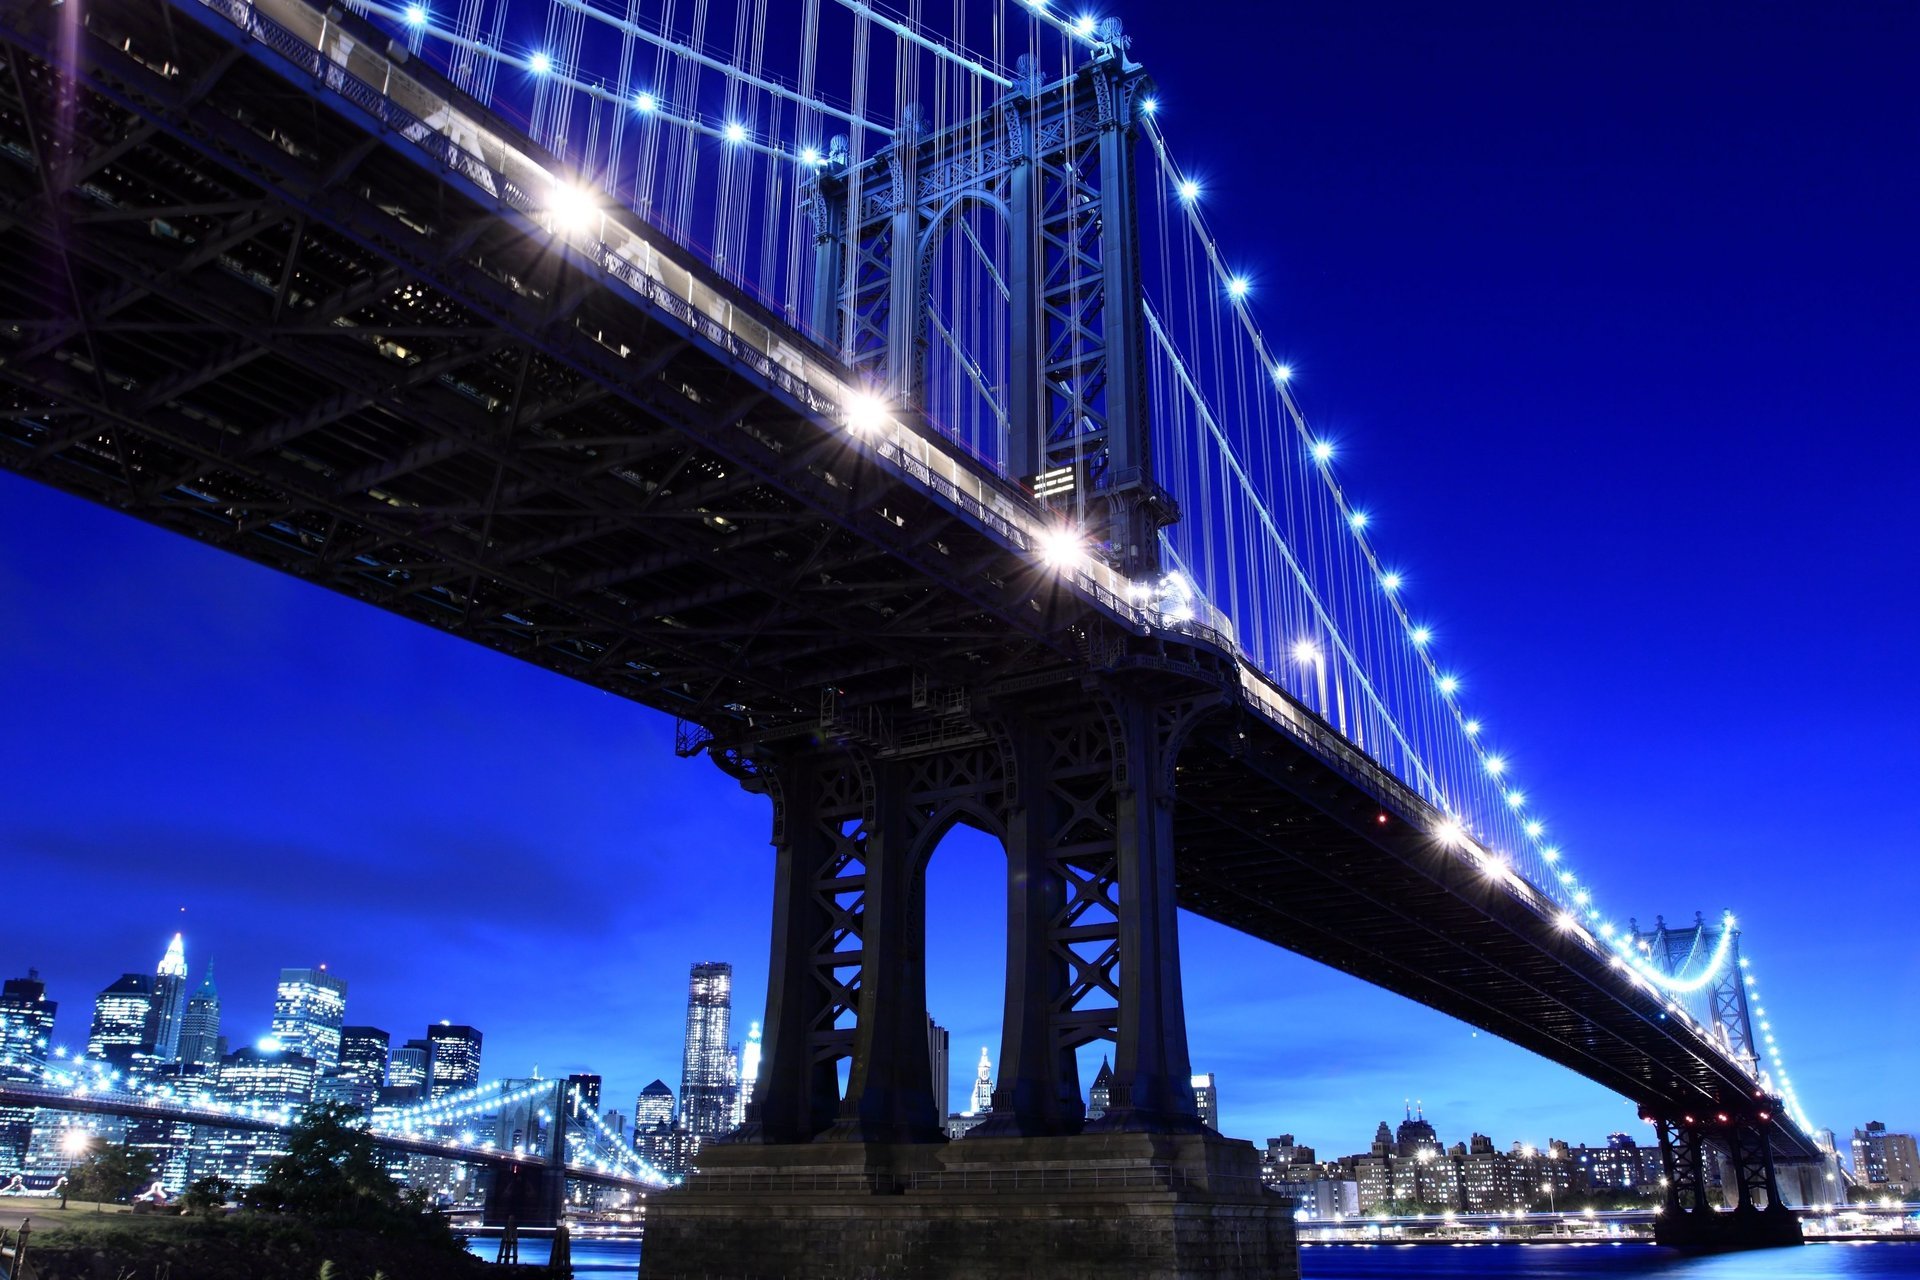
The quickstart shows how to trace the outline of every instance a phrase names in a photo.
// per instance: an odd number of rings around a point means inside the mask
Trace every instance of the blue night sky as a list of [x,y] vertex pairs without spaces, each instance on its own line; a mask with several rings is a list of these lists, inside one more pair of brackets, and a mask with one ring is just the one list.
[[[1297,374],[1295,385],[1444,654],[1576,863],[1621,915],[1734,910],[1806,1109],[1820,1125],[1920,1127],[1920,955],[1907,934],[1920,893],[1915,577],[1919,504],[1920,102],[1910,75],[1920,16],[1911,4],[1386,5],[1305,3],[1122,8],[1182,159],[1204,179],[1210,218]],[[733,960],[738,1031],[762,1009],[770,896],[767,806],[706,765],[675,760],[667,719],[8,475],[0,483],[0,861],[6,887],[0,971],[38,966],[62,1005],[61,1038],[83,1042],[93,994],[125,969],[151,970],[173,928],[185,927],[194,975],[213,957],[235,1041],[265,1032],[276,968],[325,961],[351,984],[347,1016],[408,1038],[441,1017],[483,1028],[487,1075],[598,1070],[620,1110],[656,1075],[677,1089],[687,964]],[[1634,1121],[1628,1103],[1509,1045],[1285,953],[1187,917],[1182,942],[1195,1066],[1219,1074],[1224,1130],[1254,1140],[1289,1131],[1331,1155],[1363,1148],[1375,1124],[1418,1096],[1446,1139],[1598,1140]],[[998,1047],[1000,855],[963,833],[935,858],[930,909],[933,1013],[952,1030],[956,1106],[981,1044]]]

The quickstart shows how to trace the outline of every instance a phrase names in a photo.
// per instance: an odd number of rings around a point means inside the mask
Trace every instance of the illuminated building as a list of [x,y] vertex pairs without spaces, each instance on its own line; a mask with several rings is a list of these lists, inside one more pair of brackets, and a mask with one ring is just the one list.
[[225,1056],[223,1040],[220,1034],[221,1006],[218,991],[215,985],[213,964],[209,962],[203,981],[187,999],[181,1021],[176,1055],[184,1068],[190,1070],[196,1068],[209,1073],[217,1073],[221,1060]]
[[969,1115],[983,1115],[991,1111],[993,1086],[992,1081],[992,1068],[987,1048],[983,1045],[977,1068],[976,1079],[971,1092]]
[[745,1121],[747,1108],[752,1100],[760,1068],[762,1053],[762,1038],[760,1022],[754,1020],[751,1024],[742,1055],[734,1118],[735,1127]]
[[[0,1082],[34,1083],[40,1075],[49,1052],[57,1002],[46,999],[44,983],[39,980],[37,970],[29,969],[26,978],[8,979],[0,990]],[[0,1108],[0,1175],[24,1168],[35,1117],[34,1108]]]
[[46,985],[39,980],[37,970],[30,969],[26,977],[6,980],[0,991],[0,1080],[24,1082],[37,1078],[48,1055],[58,1002],[46,999]]
[[1878,1193],[1902,1195],[1920,1185],[1920,1154],[1914,1135],[1890,1132],[1884,1122],[1871,1121],[1862,1129],[1855,1129],[1851,1143],[1856,1184]]
[[1089,1121],[1102,1117],[1110,1107],[1112,1086],[1114,1078],[1110,1063],[1104,1056],[1102,1063],[1091,1085],[1085,1118]]
[[[248,1114],[283,1120],[300,1112],[312,1096],[319,1073],[314,1059],[279,1047],[269,1038],[258,1046],[239,1049],[222,1060],[216,1094],[218,1100]],[[243,1131],[201,1127],[196,1130],[195,1176],[219,1176],[244,1186],[257,1182],[273,1159],[287,1152],[284,1131]]]
[[386,1084],[390,1037],[386,1031],[368,1026],[342,1026],[339,1070],[343,1075],[377,1089]]
[[1218,1102],[1217,1083],[1213,1073],[1191,1075],[1190,1084],[1194,1092],[1196,1106],[1201,1122],[1209,1128],[1218,1130]]
[[480,1080],[482,1033],[471,1026],[454,1024],[444,1021],[427,1029],[429,1052],[427,1063],[427,1080],[429,1096],[435,1098],[474,1087]]
[[282,968],[277,987],[271,1033],[289,1052],[311,1058],[322,1072],[339,1066],[341,1034],[348,983],[328,973],[324,965],[314,968]]
[[675,1111],[674,1093],[663,1081],[656,1079],[642,1090],[637,1099],[634,1117],[635,1132],[662,1127],[672,1127]]
[[150,1035],[154,979],[147,974],[129,973],[123,975],[97,996],[87,1047],[88,1056],[127,1065],[135,1054],[151,1049]]
[[[949,1063],[950,1038],[947,1029],[940,1027],[929,1014],[927,1021],[928,1049],[935,1114],[943,1117],[948,1114],[950,1090]],[[757,1045],[758,1024],[755,1024],[754,1040]]]
[[735,1088],[728,1083],[734,1069],[729,1047],[731,999],[731,964],[723,962],[706,962],[691,966],[683,1062],[683,1081],[680,1097],[680,1129],[700,1139],[723,1134],[732,1127]]
[[602,1095],[602,1076],[590,1074],[570,1074],[563,1084],[563,1095],[574,1117],[598,1114]]
[[183,935],[176,932],[157,967],[153,990],[151,1048],[154,1056],[162,1062],[174,1062],[180,1060],[179,1047],[187,998],[187,969],[184,953]]
[[408,1040],[403,1046],[391,1050],[388,1065],[388,1087],[383,1093],[390,1101],[403,1102],[414,1096],[424,1096],[428,1080],[428,1070],[432,1047],[429,1041],[422,1039]]

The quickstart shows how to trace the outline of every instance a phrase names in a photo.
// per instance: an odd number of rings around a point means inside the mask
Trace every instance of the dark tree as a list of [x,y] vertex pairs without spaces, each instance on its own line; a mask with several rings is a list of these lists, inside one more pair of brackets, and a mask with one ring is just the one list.
[[77,1200],[113,1203],[124,1203],[151,1186],[155,1178],[155,1164],[152,1153],[123,1144],[102,1148],[69,1172],[66,1194]]
[[421,1198],[402,1189],[381,1166],[374,1140],[363,1126],[355,1108],[327,1102],[310,1108],[288,1132],[288,1151],[269,1165],[262,1180],[246,1192],[246,1203],[255,1208],[283,1212],[319,1225],[360,1228],[388,1234],[453,1238],[444,1218],[429,1211]]

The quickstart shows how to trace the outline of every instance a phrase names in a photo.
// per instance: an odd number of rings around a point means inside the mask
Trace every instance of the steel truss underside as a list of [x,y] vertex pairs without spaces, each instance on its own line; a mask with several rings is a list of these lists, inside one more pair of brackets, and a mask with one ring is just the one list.
[[[49,69],[54,7],[9,6],[0,39],[0,466],[673,715],[749,753],[819,738],[828,688],[837,726],[908,706],[918,688],[970,691],[975,709],[1088,680],[1128,680],[1089,659],[1088,637],[1117,627],[981,521],[847,443],[839,430],[701,333],[560,249],[549,234],[188,1],[132,0],[89,8],[74,79]],[[1462,866],[1395,807],[1250,711],[1198,733],[1181,759],[1176,824],[1181,905],[1487,1028],[1644,1103],[1728,1104],[1751,1086],[1727,1063],[1707,1059],[1596,960]]]

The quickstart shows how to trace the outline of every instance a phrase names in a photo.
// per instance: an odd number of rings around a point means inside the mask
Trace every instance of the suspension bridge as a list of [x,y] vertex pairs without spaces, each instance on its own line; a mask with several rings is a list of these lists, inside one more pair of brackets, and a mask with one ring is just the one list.
[[[680,746],[771,797],[778,857],[765,1056],[747,1123],[650,1211],[647,1274],[828,1274],[906,1257],[910,1274],[1013,1273],[1035,1254],[1189,1274],[1231,1255],[1252,1275],[1289,1274],[1292,1225],[1259,1188],[1251,1148],[1203,1129],[1190,1088],[1175,908],[1188,909],[1460,1017],[1620,1092],[1654,1125],[1669,1178],[1661,1239],[1705,1246],[1797,1241],[1774,1162],[1818,1155],[1731,914],[1643,931],[1557,834],[1456,676],[1262,328],[1252,286],[1208,228],[1204,185],[1178,162],[1155,84],[1117,20],[990,0],[892,13],[858,0],[468,0],[319,7],[300,0],[8,1],[0,95],[0,261],[0,462],[22,474],[676,716]],[[924,1031],[924,862],[955,823],[996,835],[1008,852],[1008,965],[1001,1076],[988,1123],[948,1145],[931,1097]],[[1107,1115],[1086,1122],[1079,1055],[1109,1041],[1115,1080]],[[1713,1211],[1709,1153],[1727,1159],[1739,1207]],[[1122,1240],[1105,1219],[1119,1194],[1138,1230]]]
[[[651,1166],[581,1101],[578,1088],[562,1079],[496,1080],[401,1107],[376,1108],[366,1131],[380,1149],[392,1155],[428,1157],[470,1167],[485,1173],[484,1221],[498,1225],[511,1219],[522,1226],[553,1226],[566,1211],[568,1183],[642,1195],[669,1187],[675,1181]],[[29,1063],[38,1082],[0,1082],[0,1108],[31,1110],[85,1128],[81,1116],[230,1133],[283,1134],[299,1121],[303,1107],[238,1103],[222,1098],[213,1082],[183,1078],[176,1082],[127,1080],[100,1063]]]

